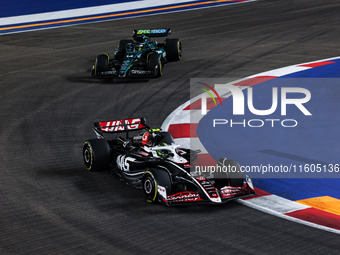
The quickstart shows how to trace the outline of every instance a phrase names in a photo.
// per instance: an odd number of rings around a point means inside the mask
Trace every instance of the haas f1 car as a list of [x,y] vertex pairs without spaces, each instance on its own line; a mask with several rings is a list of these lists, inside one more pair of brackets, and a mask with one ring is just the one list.
[[[83,148],[83,156],[85,165],[88,171],[110,170],[119,176],[121,180],[132,186],[143,190],[148,202],[153,203],[161,203],[166,205],[186,203],[211,203],[220,204],[236,198],[240,198],[256,194],[252,182],[249,176],[244,177],[237,162],[223,158],[217,162],[216,168],[220,165],[220,169],[237,169],[220,176],[215,174],[201,175],[195,173],[195,167],[193,163],[197,158],[197,152],[177,145],[170,133],[156,129],[152,129],[147,125],[144,118],[129,119],[100,122],[95,122],[93,130],[98,138],[85,141]],[[113,134],[115,138],[108,140],[104,139],[104,134]],[[126,133],[125,139],[118,134]]]
[[[133,39],[128,39],[120,40],[119,44],[112,57],[108,54],[102,54],[97,56],[95,63],[92,68],[92,77],[97,78],[153,78],[162,76],[164,64],[170,61],[177,61],[181,59],[182,51],[181,41],[177,39],[168,38],[171,32],[170,29],[151,29],[147,30],[133,30]],[[167,37],[163,42],[159,42],[151,40],[150,37]]]

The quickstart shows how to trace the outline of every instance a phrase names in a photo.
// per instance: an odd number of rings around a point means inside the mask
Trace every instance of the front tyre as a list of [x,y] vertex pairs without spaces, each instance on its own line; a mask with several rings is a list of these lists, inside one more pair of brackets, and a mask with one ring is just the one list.
[[107,141],[103,139],[91,139],[84,143],[83,148],[83,156],[85,167],[86,167],[88,171],[95,171],[106,170],[109,168],[110,160],[110,149],[109,145]]
[[162,60],[160,55],[155,53],[153,53],[149,55],[147,61],[148,65],[148,69],[151,71],[155,78],[156,77],[161,77],[163,73],[162,72]]
[[97,76],[100,74],[98,73],[104,72],[109,70],[109,55],[107,54],[102,54],[97,56],[94,66],[94,69],[92,73],[93,76]]
[[152,203],[157,203],[158,201],[158,191],[157,182],[152,172],[146,171],[143,177],[142,182],[142,188],[147,200],[147,202]]
[[215,185],[218,189],[219,188],[226,186],[239,187],[243,187],[244,180],[244,176],[241,170],[241,168],[237,161],[230,159],[222,158],[217,162],[217,166],[223,171],[220,171],[214,174],[215,176]]
[[178,39],[166,39],[165,43],[166,57],[168,61],[177,61],[181,59],[182,55],[182,45],[180,40]]

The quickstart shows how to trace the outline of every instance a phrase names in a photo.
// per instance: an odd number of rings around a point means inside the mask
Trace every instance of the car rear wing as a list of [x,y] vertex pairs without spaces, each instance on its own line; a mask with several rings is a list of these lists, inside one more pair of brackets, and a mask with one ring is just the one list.
[[141,35],[145,35],[149,37],[162,37],[169,36],[171,33],[171,29],[166,29],[162,28],[164,29],[137,29],[133,31],[133,36]]
[[130,119],[116,120],[111,121],[97,122],[94,123],[94,129],[95,133],[96,131],[100,133],[104,132],[105,133],[111,133],[126,132],[140,130],[149,128],[146,124],[146,122],[145,118],[134,118]]

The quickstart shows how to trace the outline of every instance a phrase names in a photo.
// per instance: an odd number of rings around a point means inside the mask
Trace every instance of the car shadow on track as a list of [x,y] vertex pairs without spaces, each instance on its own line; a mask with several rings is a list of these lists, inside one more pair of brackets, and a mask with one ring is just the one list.
[[92,78],[91,75],[70,75],[65,77],[65,78],[68,82],[75,83],[88,83],[100,85],[111,85],[115,84],[132,83],[144,83],[149,81],[151,79],[143,78],[133,78],[135,79],[130,78],[114,79],[116,78],[104,79],[100,79]]
[[52,193],[58,196],[63,193],[63,189],[71,190],[72,196],[81,201],[88,201],[88,206],[93,207],[102,213],[110,214],[120,212],[128,215],[135,214],[137,209],[139,215],[190,215],[201,214],[212,215],[223,210],[227,212],[243,206],[234,201],[229,202],[225,204],[194,204],[165,206],[160,204],[151,204],[147,202],[142,191],[127,185],[119,180],[118,176],[105,171],[92,173],[87,171],[81,166],[78,167],[65,169],[59,168],[39,169],[35,171],[35,175],[39,183],[46,183],[54,187]]

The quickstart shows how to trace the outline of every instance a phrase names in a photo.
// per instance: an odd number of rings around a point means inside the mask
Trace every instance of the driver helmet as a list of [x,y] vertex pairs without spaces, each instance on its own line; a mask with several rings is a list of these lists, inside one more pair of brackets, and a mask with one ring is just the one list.
[[[162,150],[158,150],[156,151],[158,156],[165,158],[169,157],[170,155],[170,151],[167,149],[160,149]],[[163,142],[158,145],[159,146],[166,146],[169,145]]]

